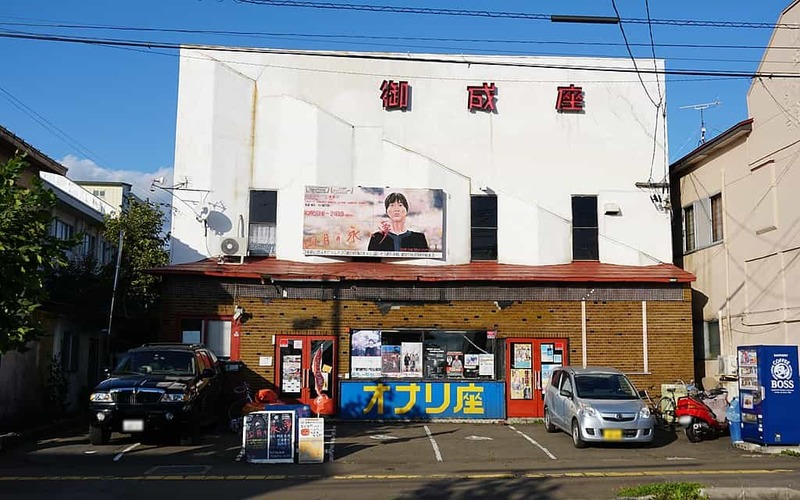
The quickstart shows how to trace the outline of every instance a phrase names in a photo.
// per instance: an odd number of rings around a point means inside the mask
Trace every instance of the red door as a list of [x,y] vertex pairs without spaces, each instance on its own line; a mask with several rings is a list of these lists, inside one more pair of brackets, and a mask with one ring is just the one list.
[[[277,348],[276,376],[275,384],[281,401],[310,405],[313,399],[322,394],[326,395],[335,402],[337,397],[336,390],[337,377],[336,368],[336,337],[328,336],[276,336]],[[320,412],[333,414],[335,410],[335,404],[330,406],[330,412]]]
[[566,339],[551,339],[507,338],[506,343],[505,356],[506,376],[506,405],[508,417],[544,417],[544,390],[549,380],[550,375],[553,369],[567,364],[568,345]]

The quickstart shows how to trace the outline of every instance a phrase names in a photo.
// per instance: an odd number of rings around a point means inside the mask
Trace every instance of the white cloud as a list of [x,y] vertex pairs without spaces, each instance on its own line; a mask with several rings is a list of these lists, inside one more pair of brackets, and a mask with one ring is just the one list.
[[[151,192],[151,186],[153,179],[164,177],[163,186],[172,186],[173,169],[169,167],[163,167],[151,172],[127,170],[115,170],[102,167],[88,159],[81,159],[73,155],[68,155],[61,159],[60,163],[68,168],[67,177],[72,180],[77,181],[124,182],[132,185],[132,192],[142,199],[148,199],[156,203],[165,203],[168,207],[173,198],[169,192],[158,188]],[[167,219],[166,228],[170,228],[171,211],[165,208]]]

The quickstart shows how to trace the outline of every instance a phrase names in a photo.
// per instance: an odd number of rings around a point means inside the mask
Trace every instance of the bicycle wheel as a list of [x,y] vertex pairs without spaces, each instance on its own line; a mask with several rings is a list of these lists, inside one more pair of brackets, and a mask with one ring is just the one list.
[[657,412],[661,426],[665,429],[670,430],[674,427],[675,421],[675,403],[671,398],[663,397],[658,401]]

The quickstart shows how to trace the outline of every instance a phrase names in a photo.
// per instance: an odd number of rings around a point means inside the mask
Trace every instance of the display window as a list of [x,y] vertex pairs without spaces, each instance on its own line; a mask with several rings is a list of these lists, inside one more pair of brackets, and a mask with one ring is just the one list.
[[496,378],[495,352],[495,339],[489,338],[486,331],[406,330],[353,330],[351,336],[350,379],[392,378],[445,379],[467,380],[472,379],[481,379],[492,380]]

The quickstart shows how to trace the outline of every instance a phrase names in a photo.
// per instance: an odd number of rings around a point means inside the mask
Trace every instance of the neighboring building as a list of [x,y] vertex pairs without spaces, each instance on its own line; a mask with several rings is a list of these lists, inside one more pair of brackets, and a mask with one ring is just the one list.
[[[736,348],[740,345],[765,344],[797,344],[800,340],[800,295],[793,286],[800,278],[800,202],[794,192],[800,184],[797,160],[800,155],[800,83],[795,78],[754,78],[747,96],[749,118],[702,145],[670,166],[675,262],[696,276],[693,318],[697,376],[736,376]],[[800,62],[792,51],[782,50],[785,46],[798,46],[798,33],[794,30],[776,29],[759,66],[758,73],[798,73]],[[800,2],[795,1],[781,13],[778,23],[800,23]]]
[[[77,310],[50,300],[36,313],[42,322],[46,334],[30,344],[26,353],[10,352],[0,356],[0,429],[25,421],[31,421],[42,415],[51,366],[54,359],[60,361],[62,374],[67,383],[66,402],[69,410],[79,408],[80,400],[101,376],[102,335],[100,331],[87,331],[82,321],[90,311]],[[29,167],[22,181],[29,185],[32,175],[40,176],[45,186],[54,192],[58,201],[53,212],[52,235],[65,239],[84,232],[84,239],[79,246],[69,251],[68,257],[74,260],[91,256],[100,264],[106,264],[115,256],[112,247],[102,237],[103,215],[114,213],[115,208],[92,195],[65,177],[67,169],[0,126],[0,161],[5,162],[18,151],[27,155]]]
[[[243,361],[243,373],[255,387],[273,387],[284,401],[312,402],[319,386],[335,403],[321,412],[353,418],[463,417],[476,418],[534,417],[543,415],[542,391],[552,368],[564,364],[616,366],[627,373],[643,388],[692,375],[689,274],[671,264],[670,214],[653,206],[648,194],[634,187],[651,169],[667,171],[665,146],[653,140],[664,128],[635,73],[583,71],[584,66],[633,70],[630,59],[284,52],[263,53],[182,49],[174,177],[184,182],[173,190],[172,265],[157,271],[164,276],[163,339],[207,343],[221,356]],[[397,233],[406,214],[411,232],[393,237],[387,212]],[[659,95],[655,77],[642,75],[650,95]],[[663,61],[642,60],[639,65],[663,67]]]
[[75,183],[96,197],[114,207],[118,212],[129,199],[134,199],[139,202],[143,201],[132,192],[132,185],[128,183],[116,181],[75,181]]

